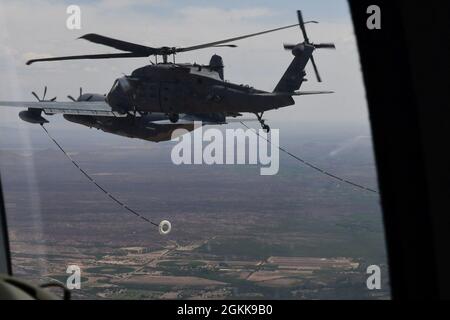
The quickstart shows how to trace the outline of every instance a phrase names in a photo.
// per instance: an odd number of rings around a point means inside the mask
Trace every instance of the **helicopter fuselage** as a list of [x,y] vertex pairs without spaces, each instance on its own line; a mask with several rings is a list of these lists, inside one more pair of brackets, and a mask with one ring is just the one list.
[[168,114],[191,113],[213,113],[220,112],[227,113],[249,112],[256,113],[291,105],[295,103],[291,96],[270,95],[270,93],[247,86],[235,84],[222,80],[219,73],[208,66],[192,64],[180,64],[165,63],[161,64],[150,65],[134,70],[131,75],[116,80],[106,99],[114,111],[124,112],[135,111],[147,113],[158,112]]

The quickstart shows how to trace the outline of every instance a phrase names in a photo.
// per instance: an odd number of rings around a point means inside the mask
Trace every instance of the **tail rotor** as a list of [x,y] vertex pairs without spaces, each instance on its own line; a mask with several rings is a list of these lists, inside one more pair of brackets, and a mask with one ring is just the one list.
[[[335,44],[331,43],[323,43],[315,44],[310,41],[306,30],[305,25],[309,23],[313,23],[317,24],[317,21],[304,21],[301,10],[297,10],[297,15],[300,28],[303,36],[304,42],[297,44],[284,44],[284,49],[292,51],[295,55],[295,49],[300,48],[298,49],[302,50],[303,46],[309,46],[313,47],[313,50],[318,49],[336,49]],[[316,77],[318,82],[322,82],[322,78],[321,78],[315,61],[313,56],[311,55],[310,59],[313,66]]]

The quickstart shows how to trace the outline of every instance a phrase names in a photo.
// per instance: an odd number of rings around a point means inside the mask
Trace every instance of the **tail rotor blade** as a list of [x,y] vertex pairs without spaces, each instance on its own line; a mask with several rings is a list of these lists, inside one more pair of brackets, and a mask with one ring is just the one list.
[[82,87],[80,87],[79,92],[79,97],[83,96],[82,95],[82,91],[83,93]]
[[317,67],[313,56],[312,55],[310,59],[311,61],[313,66],[317,79],[318,82],[322,82],[322,79],[321,78]]
[[314,44],[314,47],[318,49],[336,49],[336,47],[334,43],[322,43],[320,44]]
[[71,95],[69,95],[66,97],[74,102],[76,102],[76,98],[75,100]]
[[289,50],[295,49],[293,48],[297,45],[293,44],[283,44],[284,49]]
[[45,86],[44,89],[42,100],[45,100],[46,95],[47,91],[47,86]]
[[297,14],[300,28],[302,32],[305,43],[309,44],[310,43],[307,34],[305,27],[305,24],[302,16],[302,12],[299,10],[297,10]]

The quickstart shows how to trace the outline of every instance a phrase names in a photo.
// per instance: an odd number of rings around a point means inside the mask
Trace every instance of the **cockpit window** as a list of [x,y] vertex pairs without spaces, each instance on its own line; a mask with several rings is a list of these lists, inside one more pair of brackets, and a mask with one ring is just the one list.
[[112,87],[110,91],[114,91],[118,86],[119,85],[119,81],[117,78],[114,82]]

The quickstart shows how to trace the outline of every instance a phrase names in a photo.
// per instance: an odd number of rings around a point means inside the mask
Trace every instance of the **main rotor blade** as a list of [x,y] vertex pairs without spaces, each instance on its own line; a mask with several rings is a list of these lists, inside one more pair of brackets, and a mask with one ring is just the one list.
[[317,79],[318,82],[322,82],[322,79],[321,78],[317,67],[313,56],[312,55],[310,59],[311,61],[313,66]]
[[302,12],[299,10],[298,9],[297,13],[300,29],[301,29],[305,43],[310,43],[307,34],[305,27],[305,24],[302,16]]
[[336,48],[335,44],[331,43],[323,43],[319,44],[314,44],[314,47],[317,49],[336,49]]
[[236,48],[237,46],[238,45],[230,44],[226,44],[222,45],[216,45],[212,47],[225,47]]
[[90,33],[82,36],[78,39],[84,39],[91,42],[104,45],[110,47],[123,51],[127,51],[129,52],[146,54],[148,56],[159,53],[160,49],[150,47],[133,43],[111,38],[94,33]]
[[142,57],[146,57],[149,55],[137,53],[133,53],[129,52],[131,53],[120,53],[104,54],[82,55],[68,56],[37,59],[33,59],[26,62],[26,65],[30,65],[35,62],[50,61],[76,60],[83,59],[97,59],[120,58],[129,58]]
[[206,48],[215,46],[226,43],[256,36],[281,30],[298,26],[298,24],[293,24],[295,25],[291,25],[273,29],[255,33],[236,37],[222,40],[203,44],[188,47],[182,48],[178,48],[177,47],[176,52],[184,52],[189,51]]

